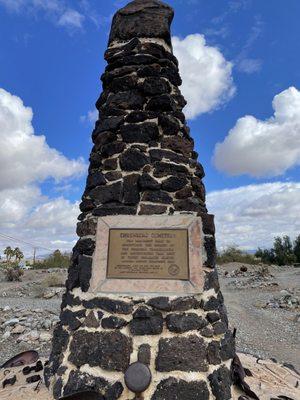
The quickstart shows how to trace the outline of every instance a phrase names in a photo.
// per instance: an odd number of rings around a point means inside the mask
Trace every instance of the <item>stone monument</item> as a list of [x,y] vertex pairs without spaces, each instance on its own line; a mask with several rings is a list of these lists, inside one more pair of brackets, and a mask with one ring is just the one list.
[[101,399],[190,400],[230,400],[232,387],[230,366],[235,353],[234,338],[228,327],[228,321],[215,267],[216,257],[213,216],[208,214],[205,204],[204,172],[194,148],[194,143],[182,111],[186,103],[178,87],[182,84],[178,69],[178,62],[172,52],[170,29],[174,10],[159,0],[135,0],[117,12],[114,17],[105,58],[108,64],[102,78],[103,92],[96,104],[100,115],[92,135],[94,145],[90,157],[90,164],[86,187],[80,207],[81,211],[77,228],[79,239],[74,249],[61,309],[60,322],[55,330],[51,357],[45,374],[46,382],[53,393],[55,399],[85,390],[97,391]]

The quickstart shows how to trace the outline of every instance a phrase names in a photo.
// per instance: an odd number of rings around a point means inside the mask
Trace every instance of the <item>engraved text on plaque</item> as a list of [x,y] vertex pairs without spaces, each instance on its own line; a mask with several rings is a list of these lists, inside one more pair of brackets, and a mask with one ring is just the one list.
[[180,280],[189,280],[188,239],[188,229],[110,229],[109,234],[108,264],[107,269],[107,278],[114,278],[157,279]]

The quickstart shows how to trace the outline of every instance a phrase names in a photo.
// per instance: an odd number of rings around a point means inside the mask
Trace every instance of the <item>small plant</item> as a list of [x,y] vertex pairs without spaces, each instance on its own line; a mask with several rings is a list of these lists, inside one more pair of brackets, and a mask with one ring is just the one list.
[[5,269],[5,272],[6,280],[9,282],[17,281],[21,281],[21,278],[24,273],[24,271],[17,267],[9,267]]
[[46,288],[47,287],[64,287],[65,285],[65,277],[63,274],[59,273],[50,273],[42,282],[42,286]]

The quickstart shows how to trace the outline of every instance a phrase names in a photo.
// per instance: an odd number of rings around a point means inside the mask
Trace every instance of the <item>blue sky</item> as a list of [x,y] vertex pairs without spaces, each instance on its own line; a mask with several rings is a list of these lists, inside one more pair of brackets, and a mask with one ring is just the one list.
[[[193,111],[187,109],[187,115],[193,117],[189,122],[200,160],[204,165],[207,175],[205,180],[210,210],[216,214],[220,246],[237,244],[245,248],[269,245],[276,234],[290,234],[293,238],[300,230],[295,218],[300,212],[300,120],[300,55],[298,51],[300,4],[298,0],[168,0],[175,10],[175,18],[172,28],[175,54],[179,57],[184,84],[183,91]],[[100,77],[105,67],[103,55],[106,48],[111,19],[117,8],[125,5],[127,1],[67,0],[0,0],[0,87],[3,91],[0,103],[0,128],[15,146],[20,129],[35,129],[22,152],[9,155],[11,147],[0,155],[0,166],[6,164],[0,175],[0,214],[0,233],[23,238],[30,236],[35,243],[47,247],[69,249],[75,239],[74,232],[78,201],[82,193],[85,181],[85,168],[91,147],[90,137],[93,126],[94,104],[101,91]],[[40,135],[46,136],[43,144],[39,143],[40,151],[35,154],[35,138]],[[26,106],[33,111],[33,120],[23,115]],[[14,95],[23,101],[16,111]],[[18,156],[21,164],[14,170],[12,165]],[[11,116],[11,125],[6,123],[7,113]],[[55,217],[65,220],[57,226]],[[13,125],[14,117],[20,126]],[[26,159],[32,151],[32,160]],[[44,170],[40,165],[44,159]],[[276,114],[274,118],[274,97]]]

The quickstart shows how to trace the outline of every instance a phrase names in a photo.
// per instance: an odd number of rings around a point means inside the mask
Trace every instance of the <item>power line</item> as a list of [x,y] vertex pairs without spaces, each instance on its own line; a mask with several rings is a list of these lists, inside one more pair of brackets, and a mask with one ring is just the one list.
[[0,233],[0,238],[1,238],[12,241],[25,244],[30,246],[35,249],[40,249],[49,251],[53,251],[53,249],[48,248],[41,246],[25,241],[26,240],[16,238],[2,233]]

